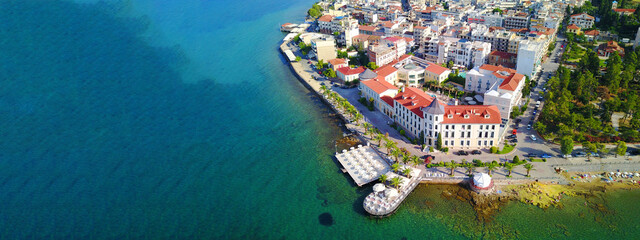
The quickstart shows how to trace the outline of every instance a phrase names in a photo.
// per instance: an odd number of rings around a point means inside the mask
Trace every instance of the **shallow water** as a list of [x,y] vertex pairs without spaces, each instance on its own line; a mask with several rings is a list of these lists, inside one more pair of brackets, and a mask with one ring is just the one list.
[[[606,203],[612,211],[600,217],[605,222],[613,222],[618,230],[601,223],[585,225],[596,218],[575,219],[569,208],[543,211],[517,203],[508,205],[488,224],[476,222],[473,210],[468,203],[440,197],[441,187],[420,187],[393,216],[383,219],[367,218],[360,204],[371,188],[356,188],[331,158],[336,140],[342,137],[342,132],[317,98],[297,82],[276,49],[283,34],[277,31],[281,23],[300,22],[311,1],[114,1],[107,3],[90,0],[81,3],[64,1],[5,1],[0,7],[0,190],[0,239],[47,238],[58,239],[81,238],[138,238],[293,239],[312,238],[335,239],[462,239],[472,237],[510,237],[516,229],[522,238],[538,238],[538,232],[562,222],[573,238],[594,238],[604,236],[637,236],[637,208],[630,212],[638,192],[605,195]],[[581,234],[585,226],[601,234]],[[564,232],[551,232],[550,237],[561,236]],[[576,203],[576,210],[585,207]]]

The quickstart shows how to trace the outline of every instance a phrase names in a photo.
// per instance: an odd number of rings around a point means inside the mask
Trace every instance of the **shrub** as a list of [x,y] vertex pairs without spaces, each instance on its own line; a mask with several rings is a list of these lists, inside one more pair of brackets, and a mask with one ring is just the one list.
[[447,153],[449,150],[449,148],[447,147],[445,147],[441,149],[443,152]]
[[512,162],[515,164],[521,163],[520,162],[519,156],[515,155]]
[[543,162],[547,162],[547,159],[545,158],[542,159]]
[[402,136],[406,136],[406,134],[404,130],[405,129],[402,129],[399,131]]
[[434,152],[434,149],[431,145],[429,148],[429,152]]
[[493,146],[490,148],[490,152],[494,154],[497,153],[498,149],[497,151],[497,147]]

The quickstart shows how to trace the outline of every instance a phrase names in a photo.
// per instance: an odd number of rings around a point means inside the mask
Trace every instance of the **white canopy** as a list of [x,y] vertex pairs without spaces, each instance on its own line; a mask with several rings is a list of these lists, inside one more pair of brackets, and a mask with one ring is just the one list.
[[384,184],[382,183],[378,183],[373,186],[373,191],[376,192],[380,192],[385,190],[386,188]]
[[474,185],[480,188],[485,188],[490,186],[491,182],[491,178],[488,174],[484,173],[480,173],[478,174],[474,174],[473,181]]
[[468,103],[471,105],[475,105],[478,103],[475,101],[469,101]]
[[474,99],[471,97],[465,97],[466,102],[467,101],[470,101]]
[[398,196],[399,195],[398,191],[394,188],[389,188],[384,191],[385,196],[388,198],[393,198]]

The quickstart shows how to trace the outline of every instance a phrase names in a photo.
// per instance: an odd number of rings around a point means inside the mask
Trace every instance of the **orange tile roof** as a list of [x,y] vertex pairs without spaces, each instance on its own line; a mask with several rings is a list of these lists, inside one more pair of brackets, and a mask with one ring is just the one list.
[[446,68],[434,63],[430,63],[429,61],[429,66],[425,68],[425,70],[436,74],[439,75],[440,75],[448,70],[450,71],[450,69]]
[[376,30],[376,27],[375,26],[359,25],[359,30],[367,31],[371,31],[372,32]]
[[586,17],[591,19],[595,19],[594,17],[589,15],[585,13],[580,13],[578,14],[574,14],[569,17],[572,17],[579,16],[583,14],[587,16]]
[[600,32],[597,30],[588,30],[584,32],[584,35],[596,36],[599,35]]
[[342,64],[346,64],[346,60],[341,58],[338,58],[334,59],[328,60],[328,63],[332,65],[333,66],[339,65]]
[[344,67],[337,69],[340,72],[344,75],[346,76],[351,75],[359,74],[365,71],[365,68],[361,66],[362,67],[354,68]]
[[507,90],[510,91],[515,91],[518,86],[523,79],[524,79],[524,75],[517,73],[510,75],[508,78],[504,79],[502,83],[499,87],[501,89]]
[[[502,123],[499,110],[496,105],[461,105],[453,106],[445,105],[445,115],[442,124],[447,124],[498,124]],[[467,118],[464,118],[466,114]]]
[[318,17],[318,21],[327,22],[331,22],[333,18],[333,16],[331,15],[325,15],[321,16],[319,19]]
[[567,26],[567,29],[579,30],[581,28],[579,27],[575,24],[569,24],[571,25]]
[[509,58],[509,59],[517,56],[517,54],[505,52],[494,50],[488,55],[493,56],[499,56],[501,58]]
[[383,66],[378,68],[374,71],[379,77],[383,77],[383,78],[397,71],[397,69],[391,65],[389,64]]
[[394,103],[394,99],[391,96],[385,95],[381,97],[381,101],[382,100],[390,106],[393,107]]
[[422,107],[426,107],[430,104],[434,97],[429,96],[423,91],[417,88],[411,87],[405,87],[404,91],[399,93],[393,98],[395,102],[397,102],[421,118],[423,118],[423,114],[420,108]]
[[398,88],[384,80],[373,79],[360,82],[377,93],[380,94],[388,90],[397,90]]
[[613,9],[613,11],[621,13],[619,12],[627,12],[634,13],[635,11],[635,9]]

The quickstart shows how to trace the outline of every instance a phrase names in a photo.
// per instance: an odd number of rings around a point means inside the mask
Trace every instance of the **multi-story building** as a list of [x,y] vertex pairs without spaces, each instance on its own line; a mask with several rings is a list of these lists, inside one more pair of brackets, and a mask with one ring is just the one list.
[[402,82],[407,86],[414,87],[420,87],[424,85],[425,73],[425,68],[421,67],[422,66],[417,65],[411,61],[411,62],[398,67],[398,80]]
[[316,57],[318,61],[321,60],[326,61],[337,58],[337,53],[336,49],[335,40],[330,36],[325,36],[317,38],[311,40],[311,44],[312,52]]
[[465,81],[465,90],[480,93],[484,93],[484,105],[495,105],[499,111],[504,121],[505,121],[509,118],[512,108],[520,103],[522,95],[521,91],[525,83],[525,79],[524,75],[517,73],[516,70],[504,67],[485,64],[479,67],[474,68],[467,73]]
[[546,50],[545,45],[546,41],[538,40],[524,40],[520,42],[518,51],[517,56],[517,65],[516,69],[518,73],[529,76],[533,77],[539,69],[541,62],[542,57],[546,54]]
[[385,95],[391,98],[395,97],[398,91],[398,88],[391,84],[383,80],[379,80],[378,78],[373,78],[375,79],[365,80],[360,82],[359,87],[363,97],[369,101],[373,99],[374,108],[386,114],[392,113],[392,107],[383,100]]
[[499,132],[501,122],[500,113],[495,106],[471,105],[461,106],[453,106],[445,105],[435,98],[416,88],[406,87],[393,98],[394,116],[394,120],[398,125],[402,127],[409,136],[423,138],[424,142],[427,147],[436,145],[437,137],[441,136],[443,143],[443,147],[458,149],[472,149],[485,148],[498,145],[500,137]]
[[364,72],[365,71],[364,67],[353,68],[347,67],[342,67],[344,68],[339,68],[336,73],[337,73],[337,77],[339,78],[346,83],[346,82],[350,82],[359,79],[360,74]]
[[569,24],[574,24],[583,29],[585,29],[592,28],[595,21],[595,18],[585,13],[582,13],[578,14],[570,15]]
[[405,39],[401,37],[388,37],[383,39],[376,45],[371,45],[370,43],[367,53],[371,62],[375,62],[377,66],[382,66],[390,63],[393,61],[398,59],[404,55],[407,51],[407,44]]
[[488,60],[488,64],[490,65],[494,65],[498,66],[499,65],[504,66],[510,68],[516,68],[517,56],[516,54],[507,52],[497,51],[492,51],[489,56]]
[[438,53],[437,64],[445,63],[452,60],[454,64],[467,67],[474,66],[478,66],[486,63],[488,56],[491,51],[491,43],[476,41],[469,41],[465,39],[455,39],[450,38],[446,39],[441,39],[438,45]]
[[333,32],[331,31],[332,25],[333,16],[331,15],[324,15],[317,19],[318,28],[318,32],[326,34],[332,34]]
[[377,75],[378,79],[383,80],[393,85],[396,85],[398,81],[398,73],[397,69],[390,64],[383,66],[376,69],[375,72]]
[[507,30],[513,29],[517,29],[528,28],[529,26],[529,17],[527,13],[521,12],[510,14],[504,18],[504,28],[509,29]]

